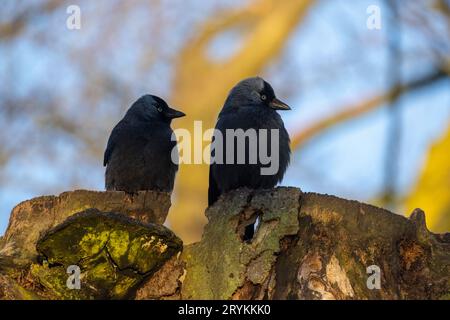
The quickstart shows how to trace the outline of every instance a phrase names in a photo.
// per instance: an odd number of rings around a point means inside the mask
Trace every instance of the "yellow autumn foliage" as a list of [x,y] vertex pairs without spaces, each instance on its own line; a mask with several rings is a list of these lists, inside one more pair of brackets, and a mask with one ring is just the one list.
[[427,224],[428,228],[434,232],[448,232],[450,229],[450,124],[445,133],[431,148],[417,183],[413,190],[406,200],[406,207],[409,212],[418,207],[425,211]]

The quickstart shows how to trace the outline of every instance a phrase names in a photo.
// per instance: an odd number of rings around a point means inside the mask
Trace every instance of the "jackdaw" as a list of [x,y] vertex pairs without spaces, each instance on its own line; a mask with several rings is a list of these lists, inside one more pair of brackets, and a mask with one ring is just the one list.
[[[289,106],[276,98],[274,91],[270,84],[260,77],[253,77],[241,81],[231,90],[219,115],[213,139],[211,157],[212,161],[210,165],[208,199],[208,205],[212,205],[220,195],[234,189],[245,187],[252,189],[264,189],[273,188],[283,177],[289,163],[290,155],[290,139],[283,122],[276,110],[290,110]],[[238,138],[231,136],[227,138],[227,129],[241,129],[246,133],[248,129],[256,129],[256,145],[251,146],[251,134],[245,136],[245,149],[245,164],[237,164],[237,158],[239,157]],[[260,156],[263,150],[268,155],[279,162],[275,171],[268,174],[262,174],[261,169],[270,166]],[[226,145],[234,141],[234,150],[233,156],[229,154],[233,149],[229,150]],[[273,137],[277,140],[271,141],[271,129],[277,129],[278,135]],[[217,134],[221,135],[223,143],[219,143]],[[260,129],[266,129],[266,136],[262,135]],[[272,142],[277,144],[272,153]],[[257,156],[257,161],[250,161],[253,156]],[[220,159],[219,154],[222,154],[222,163],[219,163]],[[227,161],[227,156],[231,161]]]
[[178,160],[174,162],[171,157],[172,151],[176,146],[176,142],[171,139],[173,132],[170,126],[172,119],[186,116],[183,112],[170,108],[164,100],[154,95],[143,95],[129,109],[122,120],[112,130],[104,155],[104,166],[106,166],[105,179],[106,190],[124,191],[128,193],[135,193],[140,190],[152,190],[169,192],[173,190],[175,175],[178,169]]

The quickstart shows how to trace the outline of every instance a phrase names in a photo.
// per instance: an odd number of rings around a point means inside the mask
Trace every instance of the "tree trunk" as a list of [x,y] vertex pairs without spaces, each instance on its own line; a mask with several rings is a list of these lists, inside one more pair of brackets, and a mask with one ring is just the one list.
[[[105,213],[91,208],[67,218],[67,207],[74,207],[73,203],[56,201],[47,206],[38,206],[42,198],[34,199],[21,204],[13,210],[9,227],[4,237],[0,241],[0,297],[6,299],[85,299],[89,298],[134,299],[450,299],[450,234],[433,234],[426,229],[424,212],[417,208],[409,219],[370,205],[326,195],[303,193],[297,188],[278,188],[270,190],[253,191],[245,189],[237,190],[226,195],[205,213],[208,219],[201,241],[182,248],[181,242],[171,231],[148,218],[138,222],[142,215],[133,215],[134,211],[143,211],[124,202],[122,206],[115,206],[114,213]],[[87,199],[121,197],[120,193],[76,191],[63,195],[84,203],[83,209],[89,207]],[[80,290],[67,288],[67,268],[71,265],[80,267]],[[155,208],[162,201],[161,194],[148,195],[145,206]],[[42,229],[42,223],[32,224],[51,210],[55,218]],[[103,202],[101,211],[112,207]],[[165,217],[167,206],[160,213],[159,217]],[[99,207],[99,201],[94,201],[92,207]],[[16,228],[19,224],[28,228]]]

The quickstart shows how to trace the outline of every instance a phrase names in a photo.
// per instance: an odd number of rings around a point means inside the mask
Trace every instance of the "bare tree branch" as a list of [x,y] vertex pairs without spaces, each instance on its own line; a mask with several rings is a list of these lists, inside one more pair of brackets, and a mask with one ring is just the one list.
[[23,29],[29,24],[29,20],[34,17],[46,13],[50,13],[55,10],[60,6],[62,2],[57,0],[49,0],[37,6],[29,8],[19,14],[10,21],[5,22],[0,24],[0,39],[9,39],[14,37],[20,34]]
[[341,111],[321,120],[309,127],[292,135],[291,147],[295,149],[305,144],[318,135],[338,124],[340,124],[346,121],[355,119],[368,113],[382,106],[393,97],[396,99],[404,93],[416,90],[431,84],[448,76],[444,71],[436,71],[424,77],[406,84],[397,86],[387,92],[362,101],[362,102],[352,106],[340,108]]

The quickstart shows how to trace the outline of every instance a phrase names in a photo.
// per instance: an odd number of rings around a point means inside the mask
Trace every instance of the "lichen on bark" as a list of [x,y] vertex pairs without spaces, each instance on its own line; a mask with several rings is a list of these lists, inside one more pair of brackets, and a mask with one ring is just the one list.
[[[247,281],[251,281],[254,286],[260,286],[268,279],[277,254],[280,250],[280,240],[284,237],[296,234],[298,230],[298,214],[300,190],[291,188],[288,193],[281,189],[262,191],[255,194],[251,191],[242,189],[231,193],[206,212],[209,222],[205,228],[202,239],[199,243],[186,247],[183,256],[186,261],[187,274],[183,284],[182,297],[186,299],[230,299]],[[253,239],[249,241],[243,241],[242,237],[246,226],[254,222],[256,217],[260,218],[260,223]],[[276,202],[271,200],[277,198]]]
[[[427,231],[423,214],[420,210],[409,219],[370,205],[326,195],[303,193],[294,188],[278,188],[273,190],[259,191],[240,190],[229,194],[207,211],[209,221],[201,241],[186,248],[183,254],[186,264],[186,275],[181,292],[182,298],[195,299],[438,299],[448,297],[450,268],[450,241],[448,235],[436,235]],[[367,285],[367,267],[377,265],[381,271],[381,289],[370,289]],[[249,243],[242,240],[242,229],[256,215],[260,217],[261,223]]]
[[19,204],[12,210],[9,224],[4,237],[4,242],[9,245],[12,255],[19,259],[31,260],[36,257],[36,242],[41,235],[51,228],[55,227],[73,215],[89,208],[95,208],[103,212],[116,212],[140,221],[159,224],[164,223],[170,206],[170,194],[164,192],[142,191],[132,195],[119,191],[108,191],[104,192],[84,190],[65,192],[57,196],[44,196],[25,201]]
[[[182,247],[181,241],[166,227],[136,221],[131,208],[124,204],[121,212],[112,214],[93,209],[45,225],[53,225],[51,230],[43,228],[43,223],[36,224],[41,233],[34,243],[33,220],[39,215],[39,211],[57,213],[54,207],[42,207],[42,199],[31,200],[12,215],[6,238],[0,239],[0,299],[97,299],[101,298],[120,299],[126,298],[147,299],[450,299],[450,234],[433,234],[427,230],[424,212],[417,208],[409,219],[380,208],[354,201],[313,193],[303,193],[297,188],[277,188],[270,190],[236,190],[225,195],[205,212],[209,221],[199,242]],[[81,290],[68,290],[66,268],[72,264],[78,264],[82,272]],[[380,271],[380,288],[368,288],[368,266],[376,266]],[[144,205],[156,207],[158,195],[152,195],[154,203]],[[32,236],[24,235],[24,226],[30,227]],[[34,255],[20,255],[21,247],[28,253],[35,251]],[[57,208],[61,204],[51,203]],[[106,198],[112,195],[101,195]]]
[[[87,299],[110,298],[115,299],[129,297],[134,294],[133,289],[142,282],[144,278],[152,274],[171,257],[182,250],[182,242],[171,231],[160,225],[142,223],[119,214],[109,213],[103,213],[95,209],[90,209],[73,216],[57,227],[47,232],[37,243],[37,248],[42,264],[33,263],[31,267],[31,274],[36,277],[43,286],[59,298],[80,299]],[[68,290],[66,283],[68,278],[67,268],[72,265],[77,265],[81,270],[81,280],[82,285],[80,290]]]

